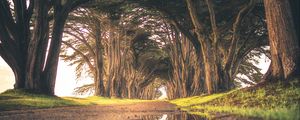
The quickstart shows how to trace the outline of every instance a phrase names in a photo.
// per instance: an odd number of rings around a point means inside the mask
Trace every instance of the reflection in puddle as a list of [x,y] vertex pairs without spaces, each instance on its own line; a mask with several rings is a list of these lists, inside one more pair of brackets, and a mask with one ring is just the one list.
[[185,112],[169,112],[171,113],[166,113],[162,115],[146,115],[140,117],[142,118],[138,120],[206,120],[208,119],[197,115],[192,115]]
[[158,120],[167,120],[168,115],[167,114],[163,114],[163,116]]

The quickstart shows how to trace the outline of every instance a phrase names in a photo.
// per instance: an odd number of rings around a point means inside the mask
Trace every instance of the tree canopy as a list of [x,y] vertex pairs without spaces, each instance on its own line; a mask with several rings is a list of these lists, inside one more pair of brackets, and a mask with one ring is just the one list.
[[[51,0],[46,2],[29,0],[2,0],[0,7],[0,54],[12,69],[15,75],[16,80],[15,89],[27,89],[53,95],[59,55],[65,61],[76,66],[76,73],[78,78],[84,74],[89,75],[95,82],[81,87],[75,90],[82,93],[93,90],[95,95],[110,97],[153,99],[157,97],[158,87],[166,86],[169,98],[185,97],[203,94],[211,94],[230,90],[242,84],[240,83],[254,85],[263,81],[268,81],[277,79],[286,80],[299,74],[299,37],[296,33],[299,27],[294,27],[299,16],[293,11],[297,10],[290,4],[292,0],[283,2],[265,0],[265,4],[260,0]],[[272,62],[268,72],[264,75],[256,64],[262,55],[271,58]],[[284,5],[282,11],[273,11],[277,4]],[[282,32],[276,24],[282,24],[288,32]],[[281,17],[286,18],[281,21],[273,21]],[[278,13],[286,13],[285,16]]]

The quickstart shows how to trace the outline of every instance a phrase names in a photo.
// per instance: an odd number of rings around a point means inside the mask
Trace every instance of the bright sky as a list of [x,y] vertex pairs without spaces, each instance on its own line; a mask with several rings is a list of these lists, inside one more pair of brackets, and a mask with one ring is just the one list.
[[55,94],[59,96],[74,96],[73,93],[74,87],[75,89],[76,85],[77,87],[75,78],[76,79],[74,71],[74,68],[71,66],[69,66],[64,62],[60,60],[59,62],[57,76],[56,84],[55,89]]
[[8,89],[12,89],[13,88],[14,80],[14,76],[12,71],[3,59],[0,56],[0,93]]
[[164,99],[168,98],[167,95],[166,91],[166,87],[164,86],[162,87],[161,87],[157,90],[161,91],[162,95],[157,99]]
[[257,58],[260,59],[259,62],[260,63],[255,65],[260,68],[261,68],[261,73],[263,73],[263,74],[267,72],[268,69],[271,62],[269,58],[265,55],[264,54],[260,57],[262,58]]

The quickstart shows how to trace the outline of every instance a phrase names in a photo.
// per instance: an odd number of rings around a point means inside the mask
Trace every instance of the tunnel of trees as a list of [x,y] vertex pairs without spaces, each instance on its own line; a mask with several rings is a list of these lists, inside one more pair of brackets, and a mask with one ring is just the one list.
[[[298,0],[157,0],[51,0],[47,1],[31,0],[0,0],[0,55],[13,70],[15,77],[14,89],[25,89],[50,95],[54,95],[55,80],[59,58],[76,67],[76,74],[78,78],[85,74],[89,75],[95,82],[76,88],[76,93],[83,94],[91,91],[97,96],[125,98],[156,99],[159,95],[158,87],[166,86],[169,99],[222,92],[239,87],[243,84],[254,85],[276,81],[287,81],[299,76],[299,52],[299,22],[299,4]],[[256,65],[263,54],[271,59],[271,64],[266,74],[261,73],[260,68]]]

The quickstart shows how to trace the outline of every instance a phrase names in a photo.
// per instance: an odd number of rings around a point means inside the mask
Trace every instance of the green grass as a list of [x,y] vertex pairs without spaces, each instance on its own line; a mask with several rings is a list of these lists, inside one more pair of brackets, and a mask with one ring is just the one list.
[[59,98],[61,97],[50,96],[39,94],[35,94],[27,92],[23,90],[9,90],[0,94],[0,111],[7,110],[24,109],[45,108],[60,107],[65,106],[74,106],[95,105],[101,105],[122,104],[130,104],[140,102],[148,102],[149,100],[128,99],[123,99],[111,98],[113,99],[101,97],[97,97],[79,98],[67,97]]
[[185,98],[178,99],[172,100],[170,102],[175,104],[181,107],[186,107],[195,105],[205,103],[213,100],[217,98],[219,98],[223,96],[227,95],[235,91],[232,91],[227,93],[222,93],[210,95],[204,96],[196,96]]
[[233,114],[240,116],[257,117],[267,119],[282,119],[287,120],[300,119],[300,87],[296,85],[291,85],[287,86],[280,83],[273,83],[265,86],[252,89],[236,90],[225,93],[215,94],[207,96],[194,96],[194,97],[178,99],[170,101],[170,102],[178,105],[181,109],[189,112],[193,114],[197,114],[208,117],[213,117],[214,113],[218,113],[217,112]]
[[[233,106],[194,106],[190,108],[194,110],[202,110],[205,116],[208,117],[214,117],[209,115],[215,112],[228,113],[238,115],[240,116],[255,117],[267,119],[273,119],[292,120],[299,120],[300,116],[299,115],[299,106],[295,106],[287,108],[288,107],[282,107],[267,109],[269,108],[259,108],[255,107],[251,108],[245,108]],[[191,114],[199,114],[199,112],[195,112]]]
[[103,105],[120,104],[131,104],[141,102],[150,102],[155,100],[148,100],[132,99],[125,99],[113,98],[109,98],[93,96],[92,97],[82,98],[66,97],[65,97],[62,99],[69,100],[82,104],[87,105],[92,105],[90,104],[97,105]]

